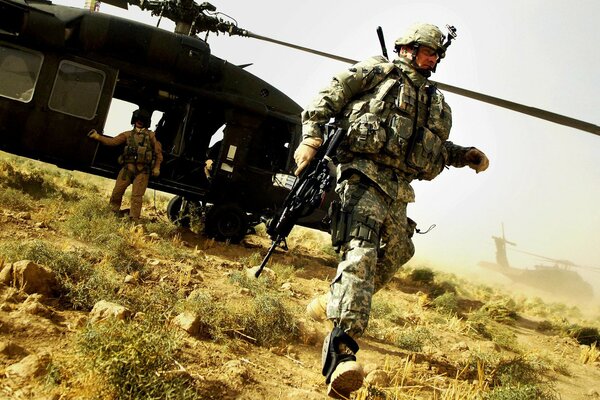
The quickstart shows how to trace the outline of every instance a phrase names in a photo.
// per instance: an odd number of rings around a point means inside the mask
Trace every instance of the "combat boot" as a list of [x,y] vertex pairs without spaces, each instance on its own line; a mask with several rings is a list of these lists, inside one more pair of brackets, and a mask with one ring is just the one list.
[[332,331],[325,339],[323,347],[323,354],[322,358],[323,364],[322,374],[326,377],[327,391],[328,396],[337,399],[348,399],[351,393],[359,389],[363,385],[364,374],[362,366],[356,360],[356,354],[359,348],[357,343],[346,333],[340,328],[336,326]]
[[326,311],[327,305],[329,298],[329,293],[320,295],[312,299],[308,304],[306,308],[306,312],[308,317],[314,320],[319,322],[323,321],[327,319],[327,315]]

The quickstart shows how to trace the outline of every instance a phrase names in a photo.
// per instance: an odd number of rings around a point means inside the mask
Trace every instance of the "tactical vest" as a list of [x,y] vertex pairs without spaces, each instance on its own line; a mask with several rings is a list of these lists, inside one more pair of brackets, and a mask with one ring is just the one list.
[[443,101],[443,97],[432,84],[416,89],[408,76],[396,68],[375,87],[349,103],[343,111],[338,123],[347,130],[347,137],[340,146],[337,157],[340,162],[349,162],[355,157],[363,157],[380,164],[394,168],[411,178],[430,180],[436,177],[442,171],[448,160],[448,155],[444,145],[449,136],[451,125],[451,110]]
[[123,154],[119,158],[119,162],[122,164],[132,163],[141,164],[149,168],[152,167],[154,160],[154,149],[148,129],[142,129],[141,133],[137,134],[132,129],[131,134],[127,139]]

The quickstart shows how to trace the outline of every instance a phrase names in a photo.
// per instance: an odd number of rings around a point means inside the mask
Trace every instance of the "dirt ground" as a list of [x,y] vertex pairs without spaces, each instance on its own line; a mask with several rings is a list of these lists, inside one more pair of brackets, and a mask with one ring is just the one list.
[[[242,336],[224,345],[190,336],[185,338],[180,365],[202,389],[203,398],[228,399],[326,399],[323,378],[320,373],[322,340],[328,329],[327,323],[309,321],[300,311],[298,317],[303,327],[303,340],[272,348],[258,347]],[[22,378],[6,372],[27,355],[49,353],[53,360],[67,362],[72,357],[73,339],[88,318],[88,313],[64,308],[56,299],[48,298],[37,299],[9,286],[0,286],[0,399],[61,399],[94,398],[91,393],[82,393],[75,387],[47,385],[43,376]],[[433,398],[464,398],[459,395],[444,397],[454,385],[478,385],[476,381],[461,378],[460,366],[466,355],[476,351],[496,352],[498,346],[491,341],[446,325],[431,326],[436,338],[432,344],[417,352],[405,350],[382,338],[367,335],[359,341],[361,347],[358,358],[368,372],[376,369],[385,370],[388,376],[404,376],[403,381],[387,382],[388,397],[378,397],[376,389],[365,387],[354,396],[363,399],[388,398],[426,399]],[[581,347],[574,339],[540,332],[538,319],[522,315],[508,328],[516,335],[519,346],[528,352],[555,361],[546,374],[547,380],[553,382],[554,391],[561,399],[582,400],[600,398],[600,363],[584,364],[580,361]],[[233,287],[227,280],[228,273],[245,269],[239,260],[257,253],[264,254],[269,244],[268,238],[260,235],[250,235],[239,245],[220,243],[186,230],[181,230],[181,245],[203,254],[202,265],[191,265],[193,279],[187,284],[209,286],[212,292],[244,297],[243,293],[231,293]],[[337,261],[334,255],[314,249],[298,240],[287,253],[277,249],[272,261],[295,266],[296,272],[285,289],[290,301],[302,311],[311,298],[326,291]],[[38,209],[26,215],[0,205],[0,241],[17,238],[26,241],[36,239],[65,244],[72,240],[45,225],[38,217],[44,211]],[[397,279],[380,294],[392,299],[395,308],[407,310],[407,319],[419,319],[423,308],[421,292]],[[158,275],[167,274],[175,260],[162,259],[153,262]],[[142,282],[151,290],[155,282]]]

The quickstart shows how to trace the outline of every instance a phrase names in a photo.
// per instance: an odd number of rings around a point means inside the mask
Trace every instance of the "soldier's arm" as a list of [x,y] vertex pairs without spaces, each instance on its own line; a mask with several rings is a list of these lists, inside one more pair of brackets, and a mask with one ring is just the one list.
[[150,137],[153,144],[153,146],[155,157],[155,161],[153,167],[154,168],[160,168],[160,166],[163,160],[162,148],[162,144],[157,140],[155,135],[154,132],[151,132]]
[[445,143],[446,150],[448,151],[449,159],[448,165],[451,165],[455,167],[461,167],[468,166],[478,173],[486,170],[489,165],[489,161],[486,155],[480,150],[474,147],[464,147],[456,145],[449,141]]
[[111,146],[116,146],[124,144],[127,140],[127,135],[129,131],[125,131],[114,137],[112,137],[101,135],[97,138],[98,141],[104,145]]
[[450,141],[445,141],[444,146],[448,154],[448,160],[446,164],[454,167],[461,168],[467,165],[466,155],[467,151],[473,147],[465,147],[457,145]]

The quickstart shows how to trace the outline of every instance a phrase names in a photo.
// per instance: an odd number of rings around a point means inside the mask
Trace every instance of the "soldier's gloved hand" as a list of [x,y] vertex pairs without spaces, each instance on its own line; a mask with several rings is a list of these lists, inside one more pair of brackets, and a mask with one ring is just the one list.
[[318,149],[322,143],[322,139],[316,138],[307,138],[303,140],[295,151],[294,155],[294,159],[297,165],[297,168],[294,173],[297,177],[303,169],[307,167],[310,162],[316,154]]
[[93,129],[89,131],[87,135],[89,137],[96,140],[102,136],[94,129]]
[[483,152],[478,149],[473,147],[473,148],[469,149],[465,155],[465,158],[469,167],[474,170],[478,173],[486,170],[489,165],[489,161],[487,157]]
[[160,174],[160,168],[158,167],[154,167],[152,170],[152,176],[155,177],[159,176]]
[[205,161],[204,172],[206,177],[209,178],[211,174],[214,162],[212,159],[208,159]]

